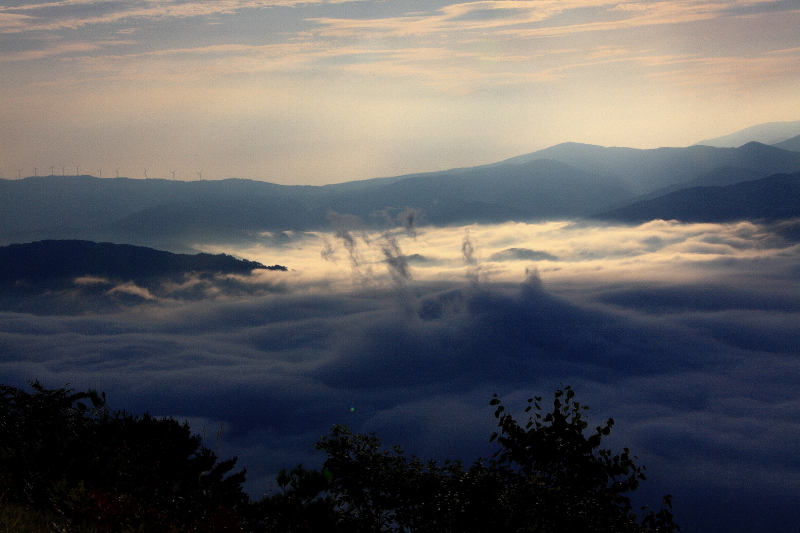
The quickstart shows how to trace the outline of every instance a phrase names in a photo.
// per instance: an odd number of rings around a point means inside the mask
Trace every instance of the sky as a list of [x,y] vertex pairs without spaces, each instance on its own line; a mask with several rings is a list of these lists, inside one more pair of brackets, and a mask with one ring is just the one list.
[[0,163],[1,177],[78,173],[106,177],[198,179],[247,178],[285,184],[322,184],[490,163],[568,141],[642,148],[685,146],[763,122],[800,120],[800,0],[680,0],[646,1],[564,0],[451,2],[432,0],[345,1],[243,0],[57,0],[53,1],[5,0],[0,7]]
[[[335,424],[348,424],[354,432],[376,432],[386,445],[398,444],[423,458],[472,460],[495,451],[488,439],[496,423],[489,401],[496,392],[510,411],[519,417],[528,397],[550,397],[561,385],[570,385],[588,410],[590,428],[612,417],[616,425],[604,445],[618,452],[626,446],[648,470],[635,503],[658,508],[662,494],[672,494],[678,522],[699,533],[795,532],[800,515],[800,387],[800,335],[800,254],[796,222],[693,224],[657,220],[637,226],[591,225],[563,221],[446,227],[400,227],[382,232],[346,230],[269,235],[246,247],[197,243],[199,249],[288,266],[288,271],[257,271],[251,276],[186,277],[147,287],[96,278],[77,278],[71,288],[27,301],[27,310],[0,312],[0,375],[5,384],[24,388],[27,380],[38,379],[48,386],[106,391],[110,408],[186,420],[222,458],[236,456],[247,471],[247,490],[254,498],[275,489],[274,474],[299,463],[317,468],[324,458],[312,446]],[[95,307],[99,296],[114,307]]]

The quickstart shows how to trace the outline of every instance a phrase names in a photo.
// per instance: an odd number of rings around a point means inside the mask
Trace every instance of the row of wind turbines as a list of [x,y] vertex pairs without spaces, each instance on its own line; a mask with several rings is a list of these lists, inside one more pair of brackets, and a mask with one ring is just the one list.
[[[55,171],[55,165],[50,165],[50,172],[49,176],[55,176],[54,169]],[[74,176],[80,176],[80,165],[75,165],[76,170]],[[143,169],[144,179],[150,179],[148,175],[148,169]],[[21,173],[23,169],[17,169],[17,180],[21,179]],[[38,167],[33,167],[34,172],[33,177],[38,177]],[[197,176],[200,181],[203,181],[202,172],[198,170]],[[176,181],[176,172],[171,170],[172,180]],[[62,166],[62,177],[66,175],[66,166]],[[102,169],[98,169],[98,177],[102,179]],[[4,179],[4,173],[0,170],[0,179]],[[115,172],[118,179],[119,177],[119,171],[118,168]]]

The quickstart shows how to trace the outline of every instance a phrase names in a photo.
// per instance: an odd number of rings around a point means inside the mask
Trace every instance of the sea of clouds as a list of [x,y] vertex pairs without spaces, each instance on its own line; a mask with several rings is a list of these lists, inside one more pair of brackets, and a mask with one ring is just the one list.
[[4,383],[20,386],[35,378],[52,387],[96,388],[107,392],[111,407],[186,419],[224,459],[235,454],[248,472],[247,490],[256,497],[273,489],[272,479],[279,468],[322,463],[312,445],[334,424],[345,423],[358,432],[374,431],[388,444],[396,443],[423,457],[472,459],[492,455],[488,439],[496,421],[488,402],[496,392],[512,412],[521,412],[525,399],[537,395],[548,397],[562,384],[575,388],[579,402],[590,405],[590,425],[612,416],[616,423],[606,445],[617,450],[627,445],[647,468],[648,478],[640,490],[642,503],[657,507],[663,494],[673,494],[678,520],[695,532],[794,531],[800,518],[800,247],[785,227],[753,224],[687,224],[659,221],[632,227],[557,222],[437,228],[406,226],[373,232],[342,216],[330,232],[263,234],[247,247],[197,245],[200,250],[288,266],[289,272],[257,271],[251,276],[188,277],[145,292],[130,283],[107,289],[109,295],[123,293],[132,297],[114,313],[0,313],[0,375]]

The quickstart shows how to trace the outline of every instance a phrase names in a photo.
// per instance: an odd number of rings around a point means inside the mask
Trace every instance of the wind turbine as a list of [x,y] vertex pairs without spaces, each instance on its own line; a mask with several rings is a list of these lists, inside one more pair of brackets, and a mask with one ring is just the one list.
[[65,166],[62,166],[62,177],[66,176],[65,175]]
[[79,176],[79,165],[77,165],[76,168],[76,177]]
[[145,180],[146,179],[148,179],[147,173],[147,169],[144,169]]
[[37,167],[34,167],[34,177],[38,177],[37,172]]
[[175,171],[171,171],[173,181],[175,181]]
[[202,181],[202,172],[198,171],[199,180]]
[[116,177],[119,178],[119,171],[117,168],[116,173]]
[[98,170],[99,174],[99,178],[102,178],[102,169],[100,169]]

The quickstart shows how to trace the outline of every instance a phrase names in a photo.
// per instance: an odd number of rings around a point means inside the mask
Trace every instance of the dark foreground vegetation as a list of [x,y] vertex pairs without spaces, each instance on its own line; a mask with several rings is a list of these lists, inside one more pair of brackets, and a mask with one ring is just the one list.
[[645,477],[627,448],[616,454],[600,447],[602,437],[610,433],[613,419],[591,431],[571,388],[556,391],[551,411],[541,409],[541,398],[528,399],[527,419],[519,422],[507,413],[497,396],[491,400],[499,428],[490,437],[500,445],[493,457],[465,467],[459,460],[439,464],[407,455],[398,447],[384,449],[375,435],[353,434],[344,426],[337,426],[315,445],[328,456],[320,471],[296,467],[277,476],[278,491],[254,502],[242,490],[246,471],[235,471],[236,459],[220,460],[187,425],[175,420],[108,410],[104,395],[91,390],[79,393],[70,388],[48,389],[34,381],[31,392],[0,384],[0,533],[11,532],[350,532],[670,532],[679,530],[673,520],[668,496],[659,512],[643,510],[637,519],[628,496]]

